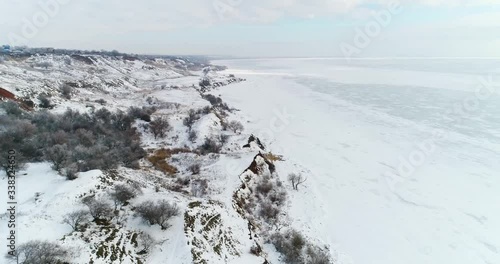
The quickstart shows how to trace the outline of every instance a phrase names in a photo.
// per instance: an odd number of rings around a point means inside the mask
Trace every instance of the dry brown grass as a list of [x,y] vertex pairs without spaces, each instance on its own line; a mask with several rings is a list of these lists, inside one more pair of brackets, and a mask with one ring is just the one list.
[[148,161],[152,163],[155,168],[167,174],[172,175],[177,174],[178,170],[175,166],[168,164],[167,160],[171,158],[171,156],[180,153],[188,153],[192,152],[191,150],[182,148],[168,149],[163,148],[161,149],[155,150],[153,154],[148,157]]
[[266,159],[272,162],[279,161],[284,161],[283,156],[281,155],[277,155],[270,152],[269,153],[265,153],[264,156]]

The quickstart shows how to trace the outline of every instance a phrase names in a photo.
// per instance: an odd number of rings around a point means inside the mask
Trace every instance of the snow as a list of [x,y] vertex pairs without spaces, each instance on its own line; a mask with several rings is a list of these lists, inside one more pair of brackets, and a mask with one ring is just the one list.
[[[189,72],[178,69],[186,67],[184,60],[128,61],[93,55],[95,65],[89,66],[75,60],[67,67],[64,56],[31,57],[28,63],[9,61],[1,65],[0,86],[22,96],[49,93],[57,107],[49,111],[60,113],[69,108],[89,112],[102,107],[124,110],[131,106],[159,106],[153,117],[165,116],[172,127],[165,138],[156,139],[140,125],[145,121],[136,121],[143,147],[149,151],[160,148],[196,149],[205,138],[225,134],[230,136],[220,154],[199,155],[194,152],[174,154],[167,162],[179,169],[176,178],[154,169],[147,160],[141,161],[141,170],[118,168],[116,179],[98,170],[81,173],[78,179],[70,182],[52,170],[48,163],[31,163],[18,179],[18,244],[33,239],[51,240],[75,249],[74,263],[88,263],[90,255],[95,263],[110,263],[110,258],[95,258],[97,249],[108,238],[105,244],[125,248],[127,252],[120,263],[133,263],[136,257],[150,263],[193,263],[192,251],[199,252],[208,263],[263,263],[263,258],[249,254],[254,241],[248,237],[248,222],[235,209],[233,195],[249,172],[242,174],[261,150],[254,141],[249,148],[243,148],[251,134],[258,136],[268,152],[282,156],[284,161],[275,161],[276,173],[285,184],[289,198],[281,225],[299,230],[318,246],[327,245],[338,264],[459,263],[500,263],[500,225],[500,216],[498,212],[500,178],[494,176],[499,169],[500,133],[500,101],[497,94],[479,102],[478,109],[464,111],[464,102],[474,97],[482,75],[499,73],[499,64],[461,61],[354,60],[349,64],[337,59],[277,59],[217,61],[213,64],[230,66],[225,72]],[[107,229],[93,224],[84,232],[74,232],[61,221],[65,214],[83,207],[80,197],[94,191],[98,197],[107,197],[112,184],[126,182],[140,184],[142,193],[120,209],[121,222]],[[221,120],[213,112],[201,115],[191,128],[199,135],[195,142],[188,141],[188,128],[182,124],[190,109],[196,110],[211,105],[200,96],[199,80],[208,77],[217,89],[205,91],[221,97],[230,107],[238,110],[227,113],[226,121],[238,120],[245,126],[242,134],[222,131]],[[182,213],[170,220],[171,227],[165,231],[156,225],[150,226],[134,213],[132,207],[144,201],[163,199],[176,203]],[[193,197],[189,185],[178,191],[171,190],[177,179],[208,179],[210,192],[201,197]],[[147,255],[137,256],[138,249],[130,239],[120,239],[141,232],[149,233],[157,242]],[[60,98],[59,85],[67,80],[91,86],[76,88],[71,100]],[[288,173],[300,173],[308,179],[294,191],[287,180]],[[269,263],[280,264],[280,257],[272,245],[262,244]],[[193,231],[186,231],[185,213],[194,218]],[[192,175],[188,167],[196,163],[201,165],[200,175]],[[53,64],[46,69],[28,65],[45,61]],[[418,159],[423,152],[420,165],[409,167],[409,161]],[[219,219],[207,229],[206,221],[210,219]],[[0,208],[5,212],[5,197],[1,197]],[[0,225],[6,226],[4,213],[0,218]],[[0,188],[6,189],[6,180],[1,180]],[[227,73],[247,80],[228,78]],[[118,235],[109,239],[109,229]],[[98,99],[107,100],[103,107]],[[6,175],[0,171],[0,180]],[[0,236],[6,236],[2,227]]]
[[[500,167],[497,162],[500,139],[497,132],[500,99],[496,95],[479,103],[482,109],[462,116],[453,111],[453,105],[473,96],[480,82],[477,78],[486,75],[469,70],[466,74],[461,71],[446,72],[456,68],[441,62],[420,61],[419,67],[403,62],[369,61],[350,64],[333,60],[238,60],[213,62],[230,67],[226,72],[244,77],[248,81],[221,88],[217,91],[228,104],[239,109],[250,121],[246,126],[246,131],[260,136],[273,153],[284,155],[285,161],[276,166],[284,182],[289,172],[301,172],[309,178],[296,192],[290,191],[291,200],[290,211],[293,226],[329,246],[339,263],[500,263],[500,228],[500,215],[496,209],[500,199],[500,179],[495,176]],[[400,166],[400,159],[409,159],[429,138],[436,146],[423,155],[423,165],[415,166],[414,173],[389,178]],[[437,138],[435,132],[442,132]]]
[[[30,164],[17,178],[16,194],[17,208],[17,244],[36,239],[45,240],[55,240],[59,239],[71,231],[70,227],[62,223],[63,217],[68,211],[65,209],[70,208],[75,210],[82,206],[77,200],[77,197],[89,191],[98,182],[97,177],[102,173],[99,171],[90,171],[80,174],[79,178],[73,181],[68,181],[51,169],[49,163]],[[2,212],[6,212],[6,195],[2,195],[0,203]],[[7,181],[1,180],[0,186],[3,190],[7,189]],[[0,220],[2,226],[7,226],[5,215]],[[2,228],[1,236],[6,237],[5,228]],[[6,255],[6,248],[2,248],[0,254]],[[0,177],[4,178],[5,174],[3,171]]]

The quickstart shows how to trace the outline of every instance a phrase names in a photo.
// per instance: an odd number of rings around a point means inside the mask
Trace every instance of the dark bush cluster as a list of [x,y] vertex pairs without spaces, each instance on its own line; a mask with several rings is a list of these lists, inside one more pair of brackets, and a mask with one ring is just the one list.
[[211,82],[210,79],[206,78],[204,78],[200,80],[199,85],[200,87],[205,88],[209,87],[211,86]]
[[49,108],[47,109],[53,108],[53,106],[50,101],[50,99],[46,96],[42,95],[38,97],[39,101],[40,101],[39,106],[41,108]]
[[130,107],[128,110],[128,115],[134,118],[134,119],[138,119],[148,122],[152,121],[151,120],[151,116],[156,110],[156,108],[154,107],[141,107],[143,108],[135,107]]
[[201,155],[206,155],[210,153],[220,153],[220,152],[222,148],[222,144],[215,140],[207,137],[204,142],[198,149]]
[[3,108],[7,110],[7,115],[0,116],[0,163],[5,170],[7,160],[4,154],[11,149],[16,150],[16,158],[20,166],[25,162],[32,162],[49,161],[53,164],[53,168],[70,179],[75,178],[77,173],[94,169],[113,169],[120,165],[132,168],[137,168],[138,160],[145,156],[145,152],[140,145],[140,135],[132,125],[136,117],[120,111],[113,113],[104,108],[97,110],[93,114],[81,113],[68,109],[65,113],[56,115],[45,111],[33,113],[27,113],[8,104],[1,104]]
[[180,212],[177,205],[169,203],[165,200],[155,201],[157,202],[150,201],[146,201],[138,205],[135,210],[139,215],[151,225],[158,224],[162,230],[168,229],[170,226],[167,222],[173,217],[179,215]]
[[203,93],[202,98],[208,101],[214,107],[218,108],[222,110],[225,110],[230,112],[231,110],[227,104],[219,97],[215,96],[211,94],[204,94]]

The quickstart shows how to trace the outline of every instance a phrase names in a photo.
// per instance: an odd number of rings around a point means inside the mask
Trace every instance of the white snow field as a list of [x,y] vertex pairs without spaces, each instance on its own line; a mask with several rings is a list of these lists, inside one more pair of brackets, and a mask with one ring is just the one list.
[[239,109],[250,122],[245,124],[247,132],[252,131],[261,137],[273,153],[283,154],[286,161],[276,167],[285,181],[288,173],[300,171],[309,178],[296,192],[290,191],[291,203],[289,208],[293,226],[329,245],[339,263],[366,264],[437,264],[450,263],[459,264],[500,263],[500,100],[495,90],[500,90],[500,62],[491,60],[428,59],[388,60],[379,59],[346,61],[342,59],[264,59],[215,61],[214,64],[229,66],[227,71],[248,81],[223,87],[216,91],[229,104]]

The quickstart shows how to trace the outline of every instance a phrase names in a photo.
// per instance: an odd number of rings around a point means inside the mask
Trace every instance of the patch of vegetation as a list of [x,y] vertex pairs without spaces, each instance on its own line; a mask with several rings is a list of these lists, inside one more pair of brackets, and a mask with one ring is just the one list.
[[173,175],[177,173],[178,169],[174,166],[169,164],[167,160],[171,158],[173,154],[174,155],[180,153],[188,153],[192,152],[191,150],[182,148],[168,149],[163,148],[157,150],[151,155],[147,158],[149,162],[151,162],[155,168],[169,175]]
[[2,126],[0,133],[0,163],[5,169],[8,164],[7,154],[10,149],[14,149],[17,153],[17,159],[18,165],[28,162],[50,161],[54,168],[69,179],[74,179],[77,173],[95,169],[107,170],[116,168],[121,165],[131,168],[137,168],[139,159],[145,156],[145,152],[140,145],[140,135],[132,125],[135,118],[120,111],[112,113],[105,108],[100,109],[91,114],[77,112],[69,109],[62,114],[53,114],[46,111],[41,111],[33,113],[23,111],[16,105],[1,103],[0,107],[6,109],[7,115],[0,116],[0,122]]

